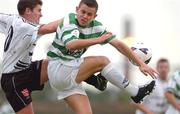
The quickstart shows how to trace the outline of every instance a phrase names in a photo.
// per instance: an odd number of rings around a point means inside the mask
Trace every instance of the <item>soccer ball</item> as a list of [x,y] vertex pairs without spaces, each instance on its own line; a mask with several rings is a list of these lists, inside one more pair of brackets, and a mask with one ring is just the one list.
[[[137,43],[135,43],[135,44],[131,46],[131,49],[134,50],[132,51],[138,55],[136,56],[139,56],[142,61],[147,64],[149,63],[152,57],[152,50],[143,43],[139,42]],[[131,63],[135,65],[137,65],[134,61],[130,60]]]

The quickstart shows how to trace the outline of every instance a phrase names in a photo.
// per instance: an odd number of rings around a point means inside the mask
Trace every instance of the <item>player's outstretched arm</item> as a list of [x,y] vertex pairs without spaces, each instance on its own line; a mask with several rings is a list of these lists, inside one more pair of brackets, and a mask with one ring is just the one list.
[[168,91],[166,93],[165,91],[165,96],[170,104],[180,112],[180,104],[177,102],[175,97],[174,94]]
[[155,114],[151,112],[148,108],[149,107],[147,107],[142,103],[131,103],[131,105],[135,107],[137,109],[141,110],[141,111],[145,113],[143,114]]
[[130,59],[136,62],[136,63],[139,67],[140,71],[145,75],[147,76],[148,74],[153,78],[155,78],[155,74],[158,74],[155,70],[148,66],[134,53],[127,45],[120,41],[116,39],[114,40],[110,43],[110,44],[115,47],[118,51]]
[[38,34],[42,35],[51,33],[56,32],[57,27],[61,24],[60,23],[64,22],[63,21],[63,19],[59,19],[61,20],[54,21],[47,24],[41,25],[41,26],[38,31]]
[[104,34],[101,36],[97,38],[82,39],[78,39],[70,42],[66,45],[67,49],[72,50],[81,49],[86,48],[93,45],[97,44],[101,44],[102,43],[108,39],[112,37],[112,33],[108,32],[105,34]]

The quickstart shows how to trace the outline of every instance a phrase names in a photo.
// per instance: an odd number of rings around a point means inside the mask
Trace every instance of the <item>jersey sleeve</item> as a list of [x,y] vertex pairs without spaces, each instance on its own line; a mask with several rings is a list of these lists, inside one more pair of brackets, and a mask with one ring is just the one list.
[[[100,30],[96,30],[98,31],[102,31],[101,32],[100,36],[102,36],[102,35],[107,33],[108,32],[105,27],[101,24],[102,25],[96,28]],[[100,44],[103,45],[109,43],[114,39],[115,39],[116,35],[113,34],[112,37],[111,37],[102,43]]]
[[9,26],[12,24],[13,20],[13,15],[8,14],[4,14],[0,13],[0,33],[7,33]]
[[67,25],[61,28],[59,26],[57,30],[58,39],[62,39],[61,40],[64,44],[65,45],[66,45],[71,42],[78,39],[80,34],[80,33],[77,27],[72,25]]
[[[112,42],[116,37],[117,36],[113,34],[112,36],[102,43],[100,44],[102,45]],[[108,32],[106,31],[105,31],[104,34]]]
[[179,83],[180,79],[180,72],[175,72],[171,77],[168,83],[168,85],[166,89],[166,91],[170,92],[174,94],[176,94],[176,92],[180,90],[180,81]]

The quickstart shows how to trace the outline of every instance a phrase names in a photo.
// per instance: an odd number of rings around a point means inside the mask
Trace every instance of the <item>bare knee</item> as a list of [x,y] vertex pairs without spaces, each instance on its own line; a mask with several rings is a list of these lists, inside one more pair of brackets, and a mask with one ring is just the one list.
[[66,98],[65,99],[66,102],[73,111],[75,114],[92,114],[92,112],[88,97],[84,95],[77,94],[73,94],[75,95],[72,95]]
[[16,114],[34,114],[33,110],[32,101],[31,103],[27,105],[27,106],[20,110],[21,111],[16,112]]
[[103,56],[99,56],[97,57],[97,61],[99,65],[100,66],[98,66],[101,71],[106,65],[110,63],[110,61],[107,57]]
[[82,111],[80,112],[75,112],[75,114],[93,114],[92,111]]

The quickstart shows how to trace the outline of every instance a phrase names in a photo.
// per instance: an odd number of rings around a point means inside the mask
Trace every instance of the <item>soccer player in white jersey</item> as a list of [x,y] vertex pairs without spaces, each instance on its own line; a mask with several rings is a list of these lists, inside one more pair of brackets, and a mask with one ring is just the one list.
[[77,14],[71,13],[64,18],[62,22],[57,29],[56,37],[53,42],[47,55],[49,59],[48,70],[48,75],[51,86],[58,94],[58,99],[64,99],[76,114],[93,114],[90,105],[89,100],[82,86],[81,82],[89,77],[93,74],[97,72],[101,72],[101,75],[105,77],[111,83],[120,88],[124,88],[130,95],[133,100],[138,103],[148,94],[151,92],[155,84],[155,80],[140,89],[138,86],[133,85],[126,79],[124,75],[121,74],[120,69],[115,67],[110,61],[109,59],[103,56],[90,56],[82,58],[80,57],[86,50],[89,47],[96,44],[104,44],[109,43],[117,49],[121,53],[136,62],[139,67],[140,71],[146,75],[148,74],[154,78],[157,72],[153,69],[148,66],[137,57],[133,52],[133,51],[120,41],[114,38],[116,36],[109,32],[107,32],[100,22],[96,21],[95,18],[97,15],[98,5],[96,0],[81,0],[78,7],[76,9]]
[[144,100],[143,103],[139,104],[137,104],[133,103],[133,105],[139,110],[136,110],[136,114],[165,114],[165,113],[167,110],[168,104],[164,94],[165,94],[165,90],[167,86],[168,82],[167,77],[168,79],[168,74],[170,69],[169,62],[167,59],[163,58],[162,58],[158,60],[156,68],[159,74],[158,78],[157,76],[156,84],[155,88],[151,95],[147,96]]
[[[0,32],[4,34],[6,38],[4,46],[3,62],[3,66],[1,82],[2,89],[4,90],[7,99],[10,104],[16,113],[17,114],[34,114],[32,106],[31,92],[35,90],[43,90],[44,84],[48,79],[47,72],[47,66],[48,62],[47,60],[43,60],[32,62],[31,60],[33,52],[36,42],[40,35],[55,32],[57,27],[62,20],[58,20],[45,25],[39,25],[39,21],[41,16],[42,16],[41,12],[42,0],[19,0],[17,7],[18,9],[19,15],[0,14]],[[103,80],[98,77],[88,78],[88,82],[96,87],[101,90],[105,89],[107,81],[103,77]]]
[[170,78],[168,83],[168,87],[167,87],[165,95],[169,103],[170,104],[166,113],[164,114],[180,114],[180,71],[176,71]]
[[0,14],[0,32],[4,34],[6,38],[4,46],[3,63],[1,83],[2,88],[5,93],[7,99],[10,104],[16,113],[17,114],[34,114],[33,111],[32,105],[31,92],[35,90],[42,90],[44,85],[43,84],[48,80],[47,75],[47,64],[48,64],[47,60],[42,61],[31,62],[32,55],[33,53],[33,49],[36,45],[36,41],[38,38],[38,34],[42,34],[42,35],[47,33],[54,32],[54,29],[58,26],[56,26],[60,21],[54,22],[48,25],[39,26],[39,22],[41,15],[42,17],[41,11],[41,7],[42,3],[41,0],[20,0],[17,6],[19,15]]

